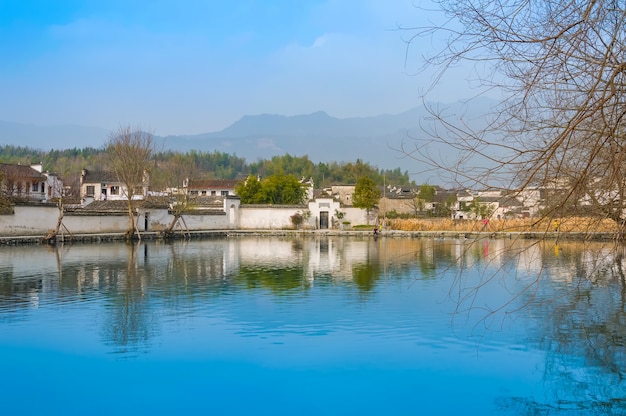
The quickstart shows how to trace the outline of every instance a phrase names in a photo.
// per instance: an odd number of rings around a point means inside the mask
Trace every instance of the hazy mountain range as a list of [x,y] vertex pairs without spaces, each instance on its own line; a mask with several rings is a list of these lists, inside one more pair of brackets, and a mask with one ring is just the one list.
[[[247,115],[221,131],[192,135],[154,136],[158,150],[172,150],[184,152],[194,149],[208,152],[219,151],[245,158],[249,163],[277,155],[307,156],[314,162],[354,162],[357,158],[383,169],[394,169],[399,167],[402,171],[408,171],[417,182],[429,179],[428,173],[423,173],[424,167],[401,151],[403,144],[407,150],[423,144],[415,139],[426,138],[421,128],[431,117],[424,107],[420,106],[399,114],[389,114],[370,117],[346,118],[340,119],[331,116],[322,111],[304,115],[288,116],[266,114],[256,115]],[[0,121],[0,143],[6,145],[25,146],[42,150],[93,147],[98,148],[105,144],[110,131],[104,129],[74,125],[54,126],[40,126]],[[465,121],[480,121],[494,102],[487,100],[482,100],[468,107],[459,102],[447,106],[446,114],[455,117],[462,114]],[[432,149],[437,152],[450,152],[450,149]]]

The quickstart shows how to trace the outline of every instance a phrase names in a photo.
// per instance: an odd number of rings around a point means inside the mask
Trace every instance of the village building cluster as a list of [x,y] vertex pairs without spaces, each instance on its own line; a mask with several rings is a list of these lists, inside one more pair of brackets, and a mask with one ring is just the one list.
[[[454,220],[492,218],[492,219],[533,217],[544,207],[544,192],[540,189],[526,190],[522,192],[458,190],[449,190],[434,186],[434,196],[429,200],[421,200],[419,188],[399,187],[387,184],[381,191],[381,196],[377,208],[378,216],[447,216]],[[120,182],[113,172],[83,169],[80,176],[79,195],[72,195],[69,189],[56,174],[42,171],[42,165],[0,164],[3,193],[25,202],[47,202],[57,200],[63,196],[67,197],[68,205],[84,207],[99,201],[121,201],[126,200],[128,193],[124,183]],[[236,197],[235,189],[239,181],[235,180],[186,178],[179,188],[160,190],[150,190],[149,176],[145,175],[144,185],[133,193],[135,199],[146,199],[151,196],[166,196],[184,193],[199,198],[210,205],[220,204],[224,197]],[[312,179],[303,178],[301,182],[307,191],[307,202],[321,198],[330,198],[342,207],[352,207],[355,185],[334,185],[328,188],[315,190]]]

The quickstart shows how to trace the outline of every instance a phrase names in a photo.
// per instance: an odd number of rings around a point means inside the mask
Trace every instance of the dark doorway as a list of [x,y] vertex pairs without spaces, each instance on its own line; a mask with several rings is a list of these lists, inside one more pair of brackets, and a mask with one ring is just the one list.
[[329,223],[329,217],[328,212],[320,212],[320,229],[328,229]]
[[144,223],[144,231],[148,231],[149,225],[149,213],[147,212],[145,212]]

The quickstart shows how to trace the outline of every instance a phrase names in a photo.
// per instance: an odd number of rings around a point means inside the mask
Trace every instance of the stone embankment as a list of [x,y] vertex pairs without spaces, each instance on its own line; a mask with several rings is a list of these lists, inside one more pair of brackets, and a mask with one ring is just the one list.
[[[279,236],[290,237],[307,235],[308,236],[340,236],[358,238],[383,238],[468,239],[552,239],[609,241],[615,239],[615,234],[606,232],[589,233],[585,232],[517,232],[465,231],[414,231],[385,230],[375,237],[370,230],[294,230],[216,230],[198,231],[182,234],[178,233],[170,236],[167,240],[198,239],[204,239],[249,236]],[[99,234],[58,235],[53,244],[92,243],[125,242],[125,233],[103,233]],[[0,245],[28,245],[51,244],[44,241],[44,236],[16,236],[4,237],[0,236]],[[158,240],[165,240],[164,236],[157,232],[142,232],[141,240],[149,241]]]

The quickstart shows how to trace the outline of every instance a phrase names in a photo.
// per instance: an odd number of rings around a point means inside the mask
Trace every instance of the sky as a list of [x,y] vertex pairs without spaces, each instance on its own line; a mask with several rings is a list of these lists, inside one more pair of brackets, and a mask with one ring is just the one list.
[[[113,129],[121,125],[140,126],[158,135],[207,133],[222,130],[245,115],[269,114],[296,115],[322,111],[339,118],[401,113],[421,104],[421,94],[432,82],[431,74],[419,72],[422,54],[433,50],[435,45],[422,38],[407,51],[408,31],[397,30],[398,26],[419,26],[441,17],[423,9],[431,7],[426,0],[284,0],[0,0],[0,120],[40,125],[60,125],[71,124]],[[455,101],[470,95],[462,72],[437,88],[434,98],[443,102]]]

